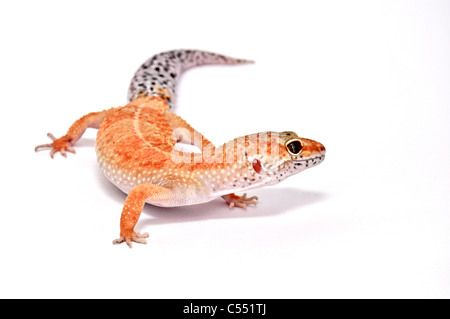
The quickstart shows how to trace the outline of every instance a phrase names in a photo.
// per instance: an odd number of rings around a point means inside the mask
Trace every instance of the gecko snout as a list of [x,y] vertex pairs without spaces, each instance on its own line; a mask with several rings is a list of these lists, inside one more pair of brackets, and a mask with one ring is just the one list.
[[319,145],[319,150],[321,154],[321,155],[325,155],[326,154],[326,150],[324,146],[322,144],[318,143]]
[[315,153],[319,155],[320,156],[325,156],[326,152],[326,151],[325,147],[321,144],[322,143],[316,142],[315,149]]
[[324,145],[319,142],[313,140],[302,138],[302,142],[304,146],[303,149],[303,153],[302,151],[303,158],[311,158],[321,156],[319,157],[325,156],[326,152],[326,147],[325,149]]

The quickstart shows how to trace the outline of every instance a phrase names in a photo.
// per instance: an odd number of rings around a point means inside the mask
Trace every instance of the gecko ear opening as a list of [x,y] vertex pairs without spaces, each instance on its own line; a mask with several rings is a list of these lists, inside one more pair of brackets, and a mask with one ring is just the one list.
[[262,170],[262,166],[260,161],[258,159],[254,159],[252,163],[252,166],[256,173],[261,174]]
[[286,143],[286,147],[288,151],[291,155],[298,155],[301,151],[303,147],[301,141],[297,139],[293,139],[295,140],[290,140]]

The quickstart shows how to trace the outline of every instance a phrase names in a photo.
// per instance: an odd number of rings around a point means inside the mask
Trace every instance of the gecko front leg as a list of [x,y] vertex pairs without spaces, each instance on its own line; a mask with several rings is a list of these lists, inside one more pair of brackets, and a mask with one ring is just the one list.
[[257,196],[247,197],[247,194],[245,193],[241,196],[236,195],[234,193],[226,195],[222,196],[222,197],[227,203],[230,209],[234,207],[238,207],[242,208],[246,211],[247,205],[252,205],[256,206],[258,198]]
[[[169,121],[174,128],[175,137],[178,142],[182,142],[196,146],[203,150],[205,148],[214,145],[200,133],[189,125],[186,121],[177,115],[173,113],[168,113],[167,117]],[[242,208],[246,210],[248,205],[256,205],[258,198],[257,196],[253,196],[248,198],[246,194],[239,196],[233,193],[222,196],[222,197],[226,202],[230,209],[234,207],[238,207]],[[182,131],[175,130],[180,128],[186,130],[188,136],[183,136],[178,133]]]

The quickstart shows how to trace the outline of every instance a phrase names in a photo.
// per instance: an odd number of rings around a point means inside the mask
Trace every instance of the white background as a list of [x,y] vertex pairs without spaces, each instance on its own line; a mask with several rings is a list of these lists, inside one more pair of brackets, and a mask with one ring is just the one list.
[[[80,1],[72,5],[59,1],[2,2],[0,6],[1,57],[0,84],[1,129],[0,297],[116,297],[345,298],[450,298],[450,126],[450,5],[448,1],[191,1]],[[244,134],[270,130],[291,130],[325,144],[328,158],[321,165],[272,187],[253,191],[261,200],[256,208],[229,210],[221,199],[199,206],[163,209],[147,205],[136,228],[150,233],[149,245],[113,246],[110,242],[118,236],[120,215],[125,196],[104,178],[98,168],[94,148],[96,131],[90,130],[76,147],[77,153],[65,159],[58,154],[52,161],[46,151],[34,153],[34,145],[48,143],[47,131],[61,137],[75,120],[87,113],[125,104],[129,80],[142,62],[155,53],[176,48],[196,48],[254,60],[257,64],[234,67],[203,67],[188,72],[181,78],[176,112],[217,145]]]

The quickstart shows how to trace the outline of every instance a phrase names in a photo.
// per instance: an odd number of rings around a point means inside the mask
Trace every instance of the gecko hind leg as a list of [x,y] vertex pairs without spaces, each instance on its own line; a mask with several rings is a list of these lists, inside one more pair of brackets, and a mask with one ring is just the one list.
[[178,143],[182,143],[197,146],[201,151],[209,145],[213,146],[211,142],[207,139],[199,132],[192,127],[183,119],[179,116],[173,113],[169,112],[166,115],[169,122],[174,130],[173,134]]
[[148,233],[141,234],[137,231],[133,230],[138,221],[145,203],[148,199],[152,202],[162,204],[172,199],[172,192],[170,189],[160,186],[152,184],[140,184],[131,189],[127,197],[122,211],[120,223],[120,237],[112,242],[115,244],[120,244],[124,242],[132,249],[132,242],[146,244],[145,238],[149,237]]
[[38,151],[39,149],[46,148],[51,148],[53,149],[50,151],[50,155],[52,159],[53,158],[55,153],[59,151],[64,157],[68,157],[66,152],[76,153],[75,149],[72,146],[70,138],[67,135],[57,139],[50,132],[46,135],[51,139],[52,139],[53,143],[49,144],[45,144],[39,145],[35,147],[35,151]]
[[146,233],[141,234],[140,231],[135,231],[131,238],[129,238],[121,237],[113,241],[113,243],[114,245],[124,243],[122,242],[126,242],[129,247],[131,248],[131,242],[134,242],[142,244],[147,244],[146,239],[144,239],[149,237],[149,235],[150,234]]
[[50,144],[44,144],[36,146],[35,149],[36,152],[41,149],[46,148],[51,148],[50,155],[52,159],[55,153],[59,152],[65,157],[67,157],[67,152],[75,153],[73,146],[83,135],[87,128],[94,128],[98,129],[103,121],[114,109],[110,109],[99,112],[90,113],[82,117],[74,123],[72,125],[69,129],[66,135],[59,138],[55,138],[50,132],[46,135],[54,142]]

